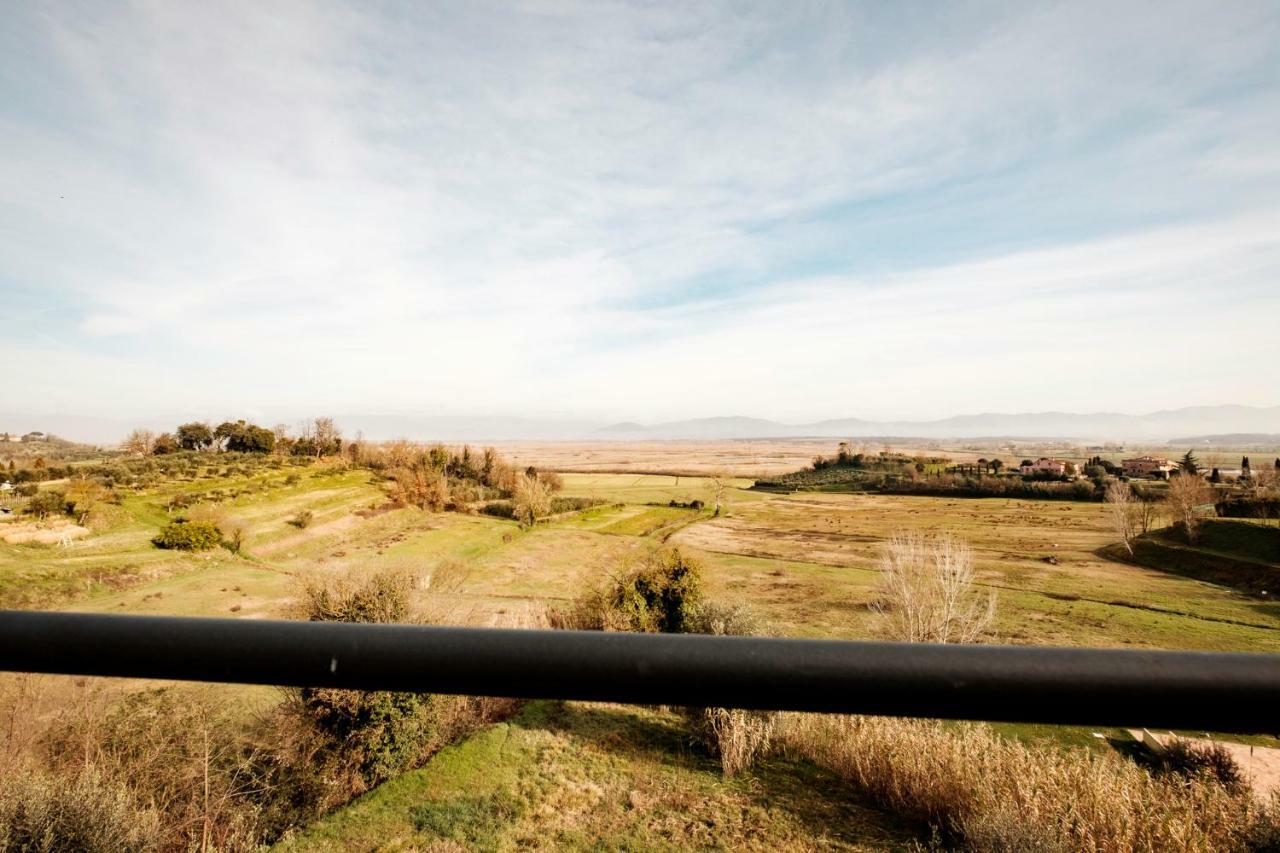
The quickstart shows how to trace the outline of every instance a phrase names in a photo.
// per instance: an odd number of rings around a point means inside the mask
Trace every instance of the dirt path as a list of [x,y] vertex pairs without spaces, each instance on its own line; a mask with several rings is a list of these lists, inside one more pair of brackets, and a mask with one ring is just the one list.
[[[1255,795],[1264,800],[1269,798],[1273,792],[1280,791],[1280,749],[1223,741],[1217,741],[1199,738],[1187,738],[1191,743],[1202,746],[1217,744],[1226,749],[1237,762],[1248,778]],[[1175,736],[1171,733],[1150,733],[1159,744],[1168,744]],[[1139,742],[1143,742],[1143,734],[1141,730],[1129,729],[1129,733]]]

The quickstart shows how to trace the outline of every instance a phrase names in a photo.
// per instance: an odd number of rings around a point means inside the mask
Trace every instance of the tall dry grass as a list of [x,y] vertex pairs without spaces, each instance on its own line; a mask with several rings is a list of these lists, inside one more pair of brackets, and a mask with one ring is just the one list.
[[[730,777],[737,775],[768,754],[772,746],[780,715],[775,712],[714,707],[685,709],[695,731],[712,753],[719,757],[724,775]],[[766,627],[752,609],[739,604],[727,604],[703,601],[692,611],[684,626],[684,632],[726,636],[757,636],[767,633]]]
[[830,769],[887,810],[934,828],[944,842],[977,851],[1097,851],[1101,853],[1140,851],[1217,851],[1273,849],[1258,842],[1275,815],[1239,788],[1228,787],[1206,778],[1156,777],[1119,755],[1073,750],[1037,749],[998,736],[981,723],[949,726],[939,722],[883,718],[792,714],[786,716],[780,738],[784,750]]

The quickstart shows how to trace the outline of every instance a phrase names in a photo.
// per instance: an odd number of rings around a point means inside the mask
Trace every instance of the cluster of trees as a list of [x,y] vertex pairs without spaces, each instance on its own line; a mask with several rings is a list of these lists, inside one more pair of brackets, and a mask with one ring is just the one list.
[[30,465],[19,467],[13,459],[9,460],[4,473],[0,479],[6,480],[14,484],[34,483],[65,478],[72,476],[76,470],[73,465],[64,465],[48,464],[43,457],[37,456]]
[[92,478],[77,477],[70,480],[64,489],[50,489],[38,490],[33,483],[22,489],[20,493],[29,498],[23,511],[39,519],[45,519],[51,516],[67,516],[73,518],[77,524],[85,524],[93,513],[105,504],[116,500],[115,494]]
[[121,449],[134,456],[166,455],[182,451],[201,452],[230,452],[289,455],[318,458],[340,454],[344,448],[342,433],[331,417],[317,417],[304,423],[297,436],[292,435],[288,426],[282,424],[270,429],[242,420],[224,421],[216,426],[197,421],[181,424],[172,432],[155,433],[145,429],[134,429],[121,444]]
[[877,489],[883,493],[968,497],[999,497],[1046,500],[1068,500],[1089,501],[1101,499],[1101,494],[1094,483],[1086,480],[1062,481],[979,475],[965,475],[948,473],[923,477],[890,479],[878,484]]
[[811,470],[816,471],[845,468],[866,471],[897,472],[912,469],[923,474],[931,466],[945,465],[949,460],[943,457],[908,456],[886,448],[877,453],[871,453],[864,450],[855,451],[848,441],[839,442],[837,454],[833,457],[818,456],[813,459]]
[[1119,480],[1111,482],[1105,490],[1105,500],[1109,508],[1113,526],[1129,553],[1134,554],[1134,542],[1138,537],[1151,531],[1162,516],[1190,543],[1196,542],[1202,520],[1218,515],[1271,518],[1280,507],[1280,486],[1273,472],[1255,472],[1251,478],[1249,493],[1233,495],[1223,502],[1213,481],[1205,479],[1194,455],[1189,451],[1183,458],[1179,468],[1169,479],[1161,497],[1155,491],[1146,491]]
[[468,512],[476,502],[487,501],[483,510],[489,514],[514,518],[527,527],[553,513],[557,507],[555,495],[563,486],[563,480],[553,472],[539,471],[531,466],[521,471],[507,462],[492,447],[476,452],[469,446],[451,448],[441,444],[425,446],[399,441],[375,446],[364,446],[354,459],[357,463],[384,473],[391,485],[393,499],[398,503],[431,511],[451,510]]

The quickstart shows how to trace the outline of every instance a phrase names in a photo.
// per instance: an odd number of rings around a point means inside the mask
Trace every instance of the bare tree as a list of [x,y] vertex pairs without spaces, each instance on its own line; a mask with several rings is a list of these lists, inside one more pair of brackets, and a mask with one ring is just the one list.
[[271,429],[275,439],[274,448],[276,455],[287,455],[289,446],[292,442],[290,427],[286,424],[282,423],[278,423]]
[[531,527],[540,519],[550,514],[551,506],[551,488],[536,475],[530,475],[526,473],[517,478],[513,497],[515,510],[515,516],[522,526]]
[[1139,491],[1133,490],[1138,502],[1138,525],[1140,534],[1145,534],[1154,529],[1158,524],[1161,513],[1161,504],[1157,497],[1148,490]]
[[125,452],[133,455],[146,456],[152,453],[155,443],[155,435],[152,431],[144,429],[135,429],[129,433],[121,444],[121,449]]
[[1189,543],[1194,543],[1197,537],[1199,521],[1203,515],[1212,515],[1216,494],[1215,490],[1197,474],[1182,473],[1170,478],[1165,503],[1175,524],[1181,525]]
[[1128,484],[1117,480],[1110,483],[1106,489],[1104,499],[1109,511],[1113,526],[1131,556],[1134,552],[1132,541],[1137,535],[1143,509],[1142,503],[1134,494]]
[[972,551],[966,542],[949,536],[930,538],[917,533],[897,535],[884,545],[880,560],[880,599],[873,605],[888,619],[891,634],[897,639],[910,642],[973,642],[982,637],[994,618],[996,605],[995,593],[984,596],[975,590]]
[[315,444],[315,454],[317,458],[339,452],[341,444],[341,432],[331,417],[316,417],[310,422],[308,430],[309,436]]
[[725,506],[725,497],[729,484],[729,480],[728,475],[723,471],[717,470],[711,472],[708,476],[713,491],[714,511],[714,515],[718,517],[722,514]]

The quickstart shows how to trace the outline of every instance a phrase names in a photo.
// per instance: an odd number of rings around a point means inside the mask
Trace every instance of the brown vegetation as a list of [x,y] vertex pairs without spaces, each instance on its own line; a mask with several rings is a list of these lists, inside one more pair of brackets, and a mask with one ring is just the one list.
[[1143,504],[1135,495],[1127,483],[1114,481],[1108,485],[1104,497],[1114,529],[1129,553],[1133,554],[1133,540],[1138,533],[1142,523],[1141,518]]
[[[62,709],[56,722],[37,736],[23,711],[33,699],[24,680],[0,709],[0,850],[252,849],[342,804],[389,777],[419,765],[443,746],[515,711],[510,700],[319,689],[289,690],[284,702],[252,721],[217,697],[213,689],[165,688],[134,693],[121,700],[94,693]],[[408,606],[415,582],[403,573],[381,573],[363,581],[311,581],[304,591],[303,616],[324,621],[399,622],[414,618]]]
[[1211,514],[1216,498],[1215,490],[1198,475],[1183,473],[1170,478],[1166,494],[1166,505],[1174,522],[1182,531],[1188,542],[1194,543],[1197,537],[1199,521],[1206,514]]
[[1224,785],[1209,777],[1157,777],[1117,754],[1035,748],[998,736],[983,724],[948,726],[940,722],[867,717],[788,715],[782,734],[784,749],[830,769],[886,809],[933,828],[946,843],[977,851],[1164,851],[1262,850],[1267,835],[1275,832],[1276,809],[1259,804],[1237,787]]
[[995,595],[981,596],[974,590],[973,553],[966,542],[946,535],[929,538],[917,533],[896,535],[883,546],[880,563],[880,597],[874,606],[888,619],[890,636],[906,642],[952,643],[974,642],[983,636],[995,616]]

